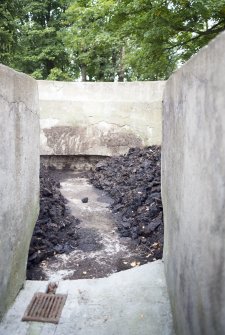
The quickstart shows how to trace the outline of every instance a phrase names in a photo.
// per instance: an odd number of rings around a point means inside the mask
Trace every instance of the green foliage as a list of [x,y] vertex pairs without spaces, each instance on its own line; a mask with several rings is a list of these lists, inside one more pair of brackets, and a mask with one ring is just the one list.
[[157,27],[161,27],[166,31],[167,35],[163,42],[164,46],[163,51],[172,54],[179,55],[179,60],[182,62],[187,60],[192,55],[205,45],[220,32],[225,29],[225,1],[215,0],[206,0],[208,1],[198,0],[193,1],[187,0],[181,0],[177,1],[170,1],[167,5],[163,4],[159,5],[159,3],[155,1],[154,11],[161,11],[160,17],[157,21]]
[[48,80],[65,81],[70,81],[72,80],[70,75],[67,73],[62,71],[61,69],[57,68],[52,68],[50,73],[47,78]]
[[154,80],[167,79],[174,69],[188,59],[219,33],[225,29],[225,0],[101,0],[45,0],[39,1],[17,0],[1,0],[0,7],[0,61],[17,69],[29,74],[38,79],[63,80],[72,80],[81,77],[83,81],[87,80],[92,81]]
[[0,7],[0,62],[5,63],[9,63],[12,57],[13,51],[15,50],[16,44],[16,31],[18,24],[18,19],[21,14],[21,1],[19,0],[15,1],[1,0]]
[[203,46],[205,45],[220,32],[225,29],[225,1],[209,0],[176,0],[172,1],[160,0],[133,0],[131,1],[125,0],[118,3],[117,9],[115,15],[114,20],[121,23],[120,30],[129,40],[127,51],[127,61],[131,68],[132,78],[140,80],[145,80],[166,79],[177,66],[187,60]]
[[87,80],[87,76],[90,80],[109,81],[113,81],[118,74],[121,60],[121,51],[123,46],[123,42],[118,37],[114,31],[110,30],[110,13],[111,9],[114,5],[114,1],[110,0],[88,1],[79,1],[74,1],[66,12],[67,16],[67,22],[69,26],[64,33],[64,41],[71,55],[72,62],[77,64],[80,70],[83,80]]
[[59,0],[51,1],[53,0],[46,0],[42,1],[26,1],[24,11],[23,24],[21,27],[21,33],[19,37],[20,52],[16,56],[15,61],[20,70],[34,76],[38,76],[46,80],[51,73],[52,69],[57,68],[63,72],[67,72],[69,65],[68,56],[58,32],[63,28],[62,20],[62,16],[65,10],[65,1]]
[[19,70],[31,75],[35,78],[40,79],[47,79],[51,74],[52,70],[56,68],[66,75],[55,76],[57,77],[72,79],[69,77],[70,69],[69,58],[61,39],[60,32],[63,27],[63,22],[62,18],[66,8],[66,0],[49,0],[35,1],[21,0],[21,13],[14,32],[16,36],[16,50],[11,51],[11,57],[7,64]]

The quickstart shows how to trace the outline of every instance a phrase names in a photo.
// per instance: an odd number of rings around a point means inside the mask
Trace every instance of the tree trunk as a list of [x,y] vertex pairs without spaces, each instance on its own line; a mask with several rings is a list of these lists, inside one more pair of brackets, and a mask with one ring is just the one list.
[[125,77],[125,73],[124,66],[123,62],[125,54],[125,47],[122,47],[120,55],[120,61],[118,73],[118,80],[119,82],[123,82]]
[[80,67],[81,71],[82,82],[86,82],[87,80],[87,79],[86,65],[84,65],[83,63]]
[[46,79],[51,72],[51,71],[55,66],[54,61],[47,59],[45,61],[45,68],[46,78],[43,79]]

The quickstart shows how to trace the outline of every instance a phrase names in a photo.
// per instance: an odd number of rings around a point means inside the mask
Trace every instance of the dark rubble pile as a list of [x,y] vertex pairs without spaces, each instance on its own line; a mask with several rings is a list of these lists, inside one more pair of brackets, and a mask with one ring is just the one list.
[[90,174],[90,179],[94,186],[107,192],[114,200],[112,207],[112,211],[118,215],[118,227],[120,234],[124,237],[130,237],[138,241],[151,256],[149,260],[158,259],[162,257],[163,243],[163,211],[161,199],[161,148],[158,146],[152,146],[144,149],[136,148],[130,149],[127,155],[109,158],[98,163],[95,168]]
[[41,262],[41,261],[58,253],[67,253],[74,249],[78,244],[78,235],[76,226],[79,222],[79,220],[73,217],[69,212],[66,206],[66,200],[61,193],[59,189],[60,185],[56,180],[51,177],[47,169],[41,166],[40,175],[40,210],[38,219],[36,223],[30,245],[28,260],[28,278],[29,276],[29,269]]

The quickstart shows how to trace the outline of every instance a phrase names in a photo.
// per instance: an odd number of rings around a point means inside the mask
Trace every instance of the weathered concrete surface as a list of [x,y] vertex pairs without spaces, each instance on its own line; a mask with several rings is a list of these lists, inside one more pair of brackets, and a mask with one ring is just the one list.
[[33,322],[21,322],[21,319],[27,306],[35,292],[45,292],[47,286],[47,282],[26,282],[25,290],[22,290],[14,305],[7,314],[0,326],[0,335],[31,335],[29,334],[42,335],[110,335],[174,335],[170,306],[165,281],[163,261],[158,261],[130,270],[124,271],[102,279],[91,279],[63,281],[59,282],[59,286],[56,293],[69,294],[58,325]]
[[225,333],[225,218],[224,214],[225,202],[225,96],[224,92],[225,82],[225,34],[223,33],[200,52],[170,78],[166,86],[164,98],[162,169],[162,190],[164,211],[165,233],[165,244],[164,255],[167,283],[172,306],[177,334],[182,335],[221,335]]
[[0,132],[1,136],[0,159],[0,267],[0,318],[9,305],[13,302],[25,279],[27,255],[32,231],[38,214],[39,198],[39,126],[38,103],[38,93],[36,81],[26,75],[16,72],[0,64]]
[[78,82],[72,83],[48,81],[38,81],[40,100],[41,124],[41,155],[103,155],[107,156],[126,153],[130,147],[157,144],[161,144],[161,128],[162,96],[165,83],[161,82],[106,83],[84,83]]
[[44,166],[59,170],[65,170],[82,171],[87,171],[94,167],[100,160],[107,158],[107,156],[93,155],[95,156],[81,155],[42,155],[41,158],[41,162]]

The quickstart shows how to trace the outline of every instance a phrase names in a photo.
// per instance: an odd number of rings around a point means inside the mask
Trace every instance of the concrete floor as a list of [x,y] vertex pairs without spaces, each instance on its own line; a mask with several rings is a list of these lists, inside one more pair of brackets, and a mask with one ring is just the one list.
[[26,308],[35,292],[45,292],[47,286],[47,282],[42,281],[27,281],[24,288],[18,296],[14,304],[8,312],[0,325],[0,335],[93,335],[174,335],[170,306],[167,293],[164,274],[164,266],[162,261],[157,261],[136,268],[114,274],[107,278],[97,279],[70,280],[60,281],[58,286],[57,293],[67,293],[68,297],[62,313],[60,321],[58,325],[45,323],[29,322],[20,322]]

